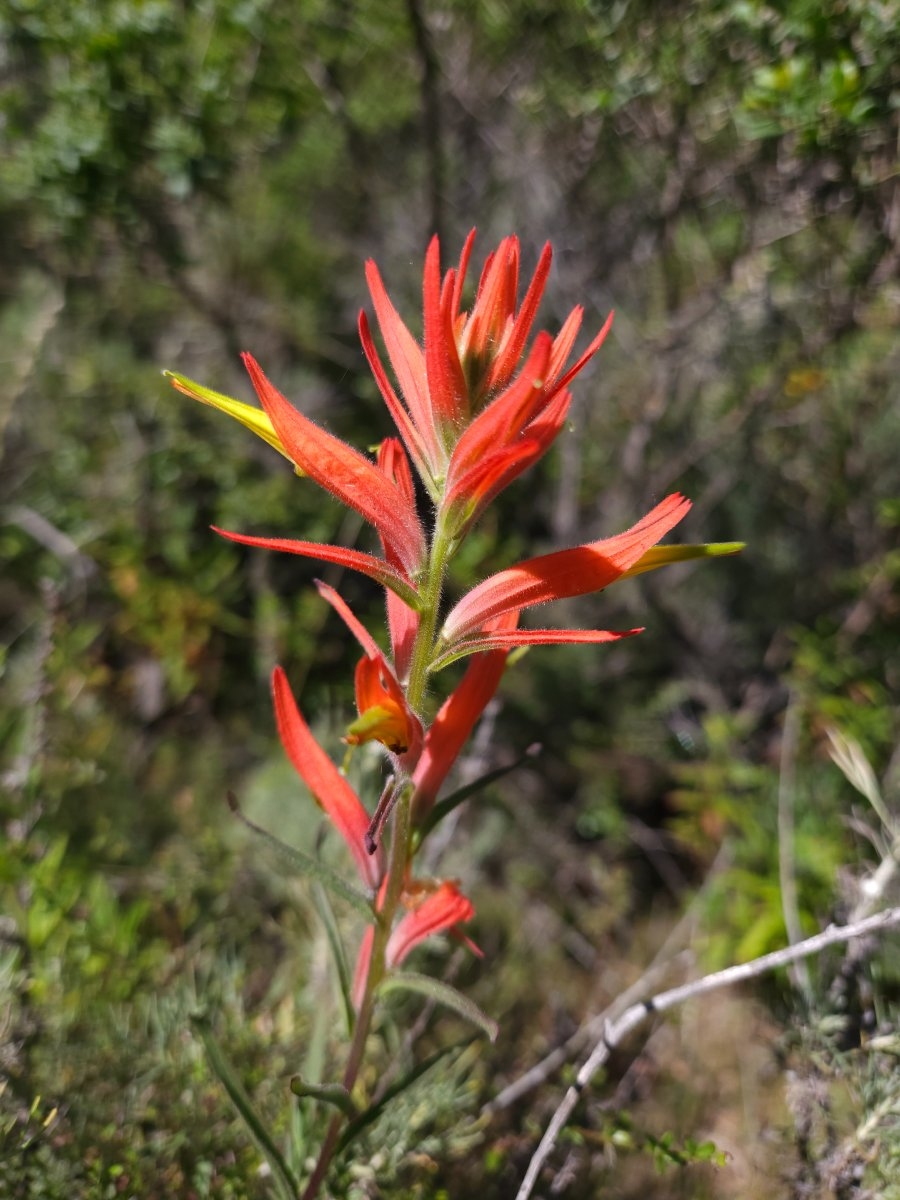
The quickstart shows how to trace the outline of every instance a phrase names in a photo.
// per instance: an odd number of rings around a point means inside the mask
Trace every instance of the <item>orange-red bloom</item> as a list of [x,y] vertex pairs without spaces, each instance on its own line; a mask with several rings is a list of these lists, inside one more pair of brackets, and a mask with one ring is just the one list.
[[435,500],[446,486],[448,512],[455,534],[463,533],[491,498],[544,453],[563,426],[569,403],[568,384],[598,350],[609,329],[610,319],[571,369],[564,371],[582,320],[582,308],[573,309],[558,335],[539,334],[523,366],[519,366],[548,277],[552,253],[549,245],[545,246],[521,306],[517,310],[520,250],[517,237],[506,237],[485,264],[471,313],[461,309],[463,287],[474,238],[473,230],[464,246],[458,269],[451,269],[441,279],[438,240],[434,237],[427,252],[424,279],[424,347],[418,344],[391,303],[375,263],[367,263],[367,279],[388,357],[401,390],[396,393],[377,354],[365,312],[360,314],[360,335],[369,364],[409,454]]
[[380,849],[370,855],[364,842],[370,819],[368,814],[350,785],[315,739],[299,711],[283,670],[276,666],[272,678],[272,689],[279,735],[288,757],[319,805],[331,820],[349,848],[363,882],[371,889],[377,888],[383,874],[383,856]]

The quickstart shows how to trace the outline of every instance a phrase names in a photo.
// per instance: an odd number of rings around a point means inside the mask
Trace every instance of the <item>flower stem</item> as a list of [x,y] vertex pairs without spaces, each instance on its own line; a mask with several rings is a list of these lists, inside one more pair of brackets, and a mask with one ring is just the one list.
[[407,689],[407,699],[414,711],[418,711],[424,699],[428,674],[433,659],[435,635],[441,604],[444,574],[453,544],[453,538],[447,535],[439,508],[436,529],[430,550],[427,574],[420,592],[422,604],[418,629],[413,649]]
[[[408,871],[410,856],[410,812],[413,789],[408,781],[393,809],[391,847],[387,873],[387,882],[375,929],[368,972],[342,1082],[348,1092],[352,1092],[361,1068],[374,1015],[377,989],[386,972],[386,948]],[[412,654],[406,693],[411,709],[418,710],[424,700],[429,670],[433,658],[435,634],[441,605],[444,573],[454,540],[445,533],[439,510],[437,526],[430,549],[427,573],[420,594],[424,602],[420,611],[420,619]],[[315,1200],[331,1164],[345,1117],[339,1113],[330,1122],[312,1174],[302,1194],[302,1200]]]

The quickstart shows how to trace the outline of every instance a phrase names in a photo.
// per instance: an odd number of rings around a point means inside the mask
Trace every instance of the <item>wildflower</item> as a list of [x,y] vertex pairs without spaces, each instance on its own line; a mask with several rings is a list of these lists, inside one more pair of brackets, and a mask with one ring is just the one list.
[[583,309],[573,309],[556,338],[541,332],[514,381],[549,275],[552,250],[545,246],[521,306],[517,309],[520,251],[517,237],[507,237],[486,261],[470,314],[461,310],[462,292],[474,238],[474,229],[465,243],[458,267],[441,278],[438,240],[434,237],[427,252],[424,279],[424,347],[418,344],[391,303],[374,261],[367,264],[366,274],[384,344],[401,392],[396,393],[377,354],[365,312],[360,312],[359,333],[367,359],[408,452],[435,502],[446,493],[449,514],[453,519],[453,533],[461,536],[489,500],[545,452],[563,426],[570,400],[567,385],[596,353],[610,328],[611,318],[570,370],[563,372],[582,321]]

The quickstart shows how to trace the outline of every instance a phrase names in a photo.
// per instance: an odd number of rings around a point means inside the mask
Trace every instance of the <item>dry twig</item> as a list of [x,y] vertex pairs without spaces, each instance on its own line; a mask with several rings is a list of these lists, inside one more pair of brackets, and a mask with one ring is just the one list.
[[864,920],[842,926],[830,926],[822,932],[801,942],[742,964],[736,965],[658,994],[629,1008],[614,1022],[608,1023],[600,1040],[579,1071],[575,1082],[567,1091],[549,1124],[530,1162],[515,1200],[529,1200],[541,1170],[585,1088],[619,1043],[651,1015],[660,1013],[710,992],[751,979],[818,953],[832,945],[844,943],[900,924],[900,907],[893,907]]

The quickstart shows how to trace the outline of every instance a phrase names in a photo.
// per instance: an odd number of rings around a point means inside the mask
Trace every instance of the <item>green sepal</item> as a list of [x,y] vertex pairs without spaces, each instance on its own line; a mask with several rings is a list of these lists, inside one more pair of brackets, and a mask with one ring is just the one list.
[[343,899],[368,920],[372,920],[373,908],[370,899],[345,881],[343,877],[319,859],[289,846],[248,818],[242,811],[234,794],[229,792],[227,798],[230,809],[247,828],[260,837],[287,863],[302,874],[309,875]]
[[290,1088],[292,1093],[301,1098],[310,1098],[337,1108],[351,1120],[358,1115],[358,1110],[346,1088],[340,1084],[314,1084],[307,1082],[299,1075],[294,1075],[290,1081]]
[[623,573],[623,578],[630,577],[674,563],[700,558],[730,556],[740,552],[746,547],[744,542],[655,546],[648,550],[633,567]]
[[380,984],[378,990],[379,994],[385,994],[396,991],[410,991],[423,995],[437,1003],[454,1011],[480,1028],[488,1037],[491,1042],[495,1041],[499,1033],[499,1024],[484,1013],[474,1002],[449,984],[422,974],[405,971],[390,973]]

